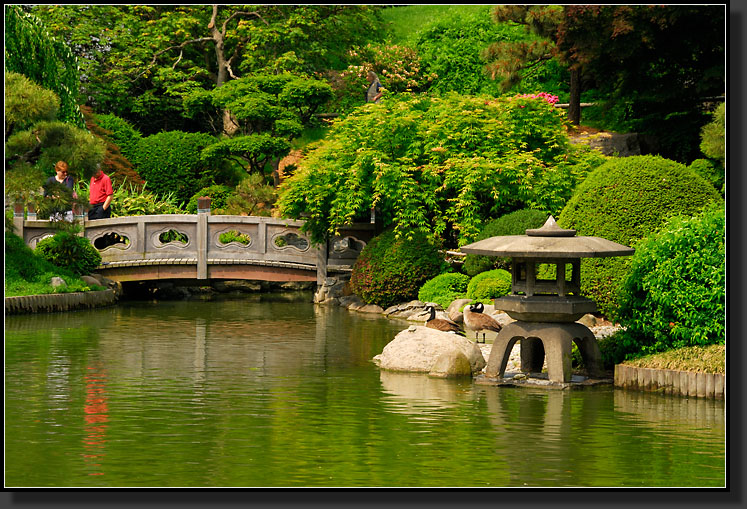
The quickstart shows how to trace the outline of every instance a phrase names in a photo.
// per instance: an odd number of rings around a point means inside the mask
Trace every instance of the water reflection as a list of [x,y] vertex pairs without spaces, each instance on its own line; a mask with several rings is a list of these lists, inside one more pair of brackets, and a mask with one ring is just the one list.
[[106,371],[101,365],[87,367],[87,373],[85,377],[86,389],[86,396],[84,410],[84,429],[85,435],[83,441],[84,452],[83,456],[89,475],[104,475],[101,462],[106,454],[105,447],[108,418],[108,398],[106,392]]
[[33,316],[9,316],[6,321],[6,485],[13,486],[611,486],[718,486],[724,481],[724,402],[693,400],[604,388],[574,391],[556,391],[475,385],[469,380],[435,379],[426,375],[379,371],[370,360],[408,324],[331,307],[315,306],[306,301],[247,299],[221,302],[128,303],[107,309]]

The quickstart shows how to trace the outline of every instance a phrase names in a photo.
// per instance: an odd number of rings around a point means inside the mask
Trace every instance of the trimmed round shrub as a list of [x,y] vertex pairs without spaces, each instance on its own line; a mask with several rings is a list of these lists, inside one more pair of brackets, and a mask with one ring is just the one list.
[[178,202],[185,203],[203,186],[205,181],[211,182],[219,171],[219,162],[206,162],[201,159],[201,150],[217,142],[217,138],[205,133],[188,133],[180,131],[166,131],[140,139],[132,159],[141,177],[146,180],[149,189],[160,196],[173,192]]
[[[530,209],[521,209],[502,216],[487,223],[475,241],[479,241],[496,236],[515,235],[524,235],[526,230],[542,227],[548,217],[548,213]],[[465,258],[463,269],[466,274],[473,276],[485,271],[498,268],[508,269],[510,265],[510,258],[476,255],[469,254]]]
[[61,230],[52,237],[45,238],[38,242],[34,251],[40,257],[59,267],[63,267],[78,275],[90,274],[98,267],[101,261],[101,255],[87,238],[78,236],[71,232]]
[[493,304],[493,299],[507,295],[511,290],[511,274],[507,271],[503,269],[495,269],[478,274],[471,279],[467,288],[467,297],[476,302],[481,302],[485,304]]
[[454,300],[461,298],[465,295],[470,279],[467,275],[459,273],[443,273],[427,281],[421,288],[418,293],[418,300],[425,302],[435,302],[445,309]]
[[725,194],[725,171],[723,167],[711,160],[707,159],[695,159],[689,166],[689,168],[696,172],[706,180],[712,183],[715,188],[721,192],[722,196]]
[[186,212],[193,214],[197,213],[198,198],[206,196],[211,198],[211,210],[222,209],[226,208],[227,200],[235,190],[227,185],[212,185],[201,189],[192,196],[186,206]]
[[403,236],[397,239],[393,230],[388,230],[371,240],[360,253],[353,267],[350,282],[351,290],[367,303],[375,304],[385,308],[398,303],[416,299],[420,288],[425,282],[446,270],[447,265],[435,246],[422,234],[414,233],[412,239],[408,240]]
[[[683,164],[657,156],[646,155],[611,159],[593,171],[579,187],[561,212],[558,224],[564,228],[576,229],[579,236],[595,236],[635,248],[637,243],[663,226],[668,218],[677,215],[693,216],[710,203],[723,203],[722,198],[710,183]],[[595,300],[600,312],[606,316],[613,316],[618,305],[620,283],[630,270],[630,257],[613,257],[600,259],[582,259],[581,270],[581,289],[583,294]]]
[[649,354],[687,346],[699,346],[725,343],[725,213],[722,205],[709,206],[704,212],[691,218],[675,217],[658,233],[640,242],[633,257],[630,271],[622,285],[620,305],[617,318],[626,329],[620,340],[626,352]]

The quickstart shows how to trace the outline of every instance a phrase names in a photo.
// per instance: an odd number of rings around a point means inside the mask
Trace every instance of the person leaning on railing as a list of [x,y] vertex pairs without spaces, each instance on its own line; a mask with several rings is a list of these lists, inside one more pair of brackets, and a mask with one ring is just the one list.
[[102,172],[100,162],[96,168],[95,172],[90,182],[89,195],[89,202],[91,206],[87,216],[89,220],[111,218],[111,203],[113,194],[113,190],[110,178]]

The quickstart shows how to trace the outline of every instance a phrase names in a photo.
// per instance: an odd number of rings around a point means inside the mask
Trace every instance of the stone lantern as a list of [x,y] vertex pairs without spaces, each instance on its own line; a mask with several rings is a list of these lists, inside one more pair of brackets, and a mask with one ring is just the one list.
[[[488,378],[503,378],[512,348],[520,340],[521,352],[521,370],[528,373],[541,371],[546,354],[549,381],[567,383],[571,381],[571,343],[576,343],[591,377],[603,376],[600,350],[594,335],[587,327],[575,321],[586,314],[597,311],[596,302],[580,295],[580,258],[630,256],[635,252],[632,248],[597,237],[577,237],[575,230],[561,229],[551,215],[541,228],[525,230],[527,235],[497,236],[461,247],[463,253],[479,255],[511,257],[512,283],[511,294],[495,300],[495,307],[504,311],[515,321],[503,327],[495,339],[485,371]],[[541,263],[554,266],[555,279],[539,279],[537,269]]]

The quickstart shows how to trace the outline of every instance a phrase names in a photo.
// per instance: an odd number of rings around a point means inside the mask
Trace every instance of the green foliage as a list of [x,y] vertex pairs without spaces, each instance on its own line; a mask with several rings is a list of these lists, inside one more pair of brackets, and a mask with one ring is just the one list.
[[12,72],[5,72],[5,137],[15,130],[23,130],[28,128],[36,122],[43,120],[51,121],[55,119],[60,105],[59,96],[50,90],[44,89],[28,78],[20,74]]
[[262,176],[257,174],[251,174],[242,180],[236,187],[231,195],[227,197],[226,201],[225,210],[225,214],[240,215],[271,216],[272,208],[277,198],[277,192],[272,186],[267,184]]
[[[708,204],[722,202],[721,196],[708,182],[682,164],[657,156],[633,156],[612,159],[594,170],[579,187],[560,214],[558,222],[561,227],[576,229],[578,235],[599,237],[632,247],[662,226],[667,218],[679,214],[695,214]],[[608,316],[613,314],[618,304],[618,290],[621,279],[629,272],[630,257],[614,257],[602,259],[582,259],[581,280],[582,293],[595,300],[601,313]]]
[[370,84],[367,80],[368,71],[375,71],[385,91],[397,93],[406,92],[425,92],[437,77],[435,73],[427,73],[416,52],[412,47],[393,44],[376,44],[370,43],[364,46],[352,48],[349,52],[350,65],[339,75],[342,85],[337,88],[337,107],[347,112],[352,107],[366,103],[366,92]]
[[211,211],[215,213],[220,213],[219,211],[225,208],[227,200],[234,190],[231,187],[223,185],[214,185],[205,187],[196,192],[190,199],[185,208],[188,214],[196,214],[197,212],[198,199],[206,196],[211,198]]
[[213,181],[219,170],[219,161],[204,160],[200,157],[203,150],[216,142],[216,137],[203,133],[188,133],[180,131],[168,131],[142,138],[137,145],[137,150],[133,160],[140,174],[146,181],[151,190],[157,195],[164,197],[173,192],[178,203],[187,202],[197,190]]
[[446,270],[446,265],[436,247],[423,235],[416,234],[409,240],[403,236],[398,239],[394,230],[388,230],[371,240],[360,253],[353,267],[350,282],[350,286],[354,293],[367,303],[374,304],[386,308],[397,303],[416,299],[420,288],[425,282]]
[[726,105],[725,102],[719,105],[713,114],[712,121],[704,126],[701,132],[701,141],[700,148],[704,155],[709,158],[720,162],[721,166],[725,168],[726,144],[726,137],[725,114]]
[[247,234],[240,233],[235,230],[230,230],[219,235],[219,241],[224,244],[227,244],[231,242],[237,242],[245,245],[249,245],[251,241],[251,237]]
[[[67,266],[60,267],[55,265],[35,254],[33,250],[27,246],[20,237],[6,230],[5,235],[5,250],[4,277],[5,296],[29,295],[55,293],[63,293],[79,291],[100,290],[105,288],[97,286],[90,287],[78,278]],[[50,281],[53,276],[60,276],[67,282],[67,287],[52,287]]]
[[718,190],[721,191],[723,197],[725,194],[725,174],[724,167],[720,164],[710,159],[697,159],[689,165],[689,168],[709,182]]
[[722,204],[708,206],[700,215],[692,217],[674,217],[658,232],[638,244],[629,272],[622,285],[622,293],[617,317],[625,330],[621,344],[628,352],[648,354],[681,347],[725,343],[725,287],[726,283],[725,250],[725,212]]
[[34,251],[40,257],[59,267],[65,267],[74,274],[85,275],[94,271],[101,262],[101,255],[86,237],[80,237],[71,231],[62,231],[57,233],[52,237],[45,238],[38,242]]
[[[496,236],[517,235],[524,235],[526,230],[541,227],[548,218],[548,214],[539,210],[521,209],[502,216],[487,223],[475,240],[479,241]],[[473,276],[485,271],[498,268],[510,269],[510,259],[506,258],[468,254],[465,258],[463,269],[466,274]]]
[[530,98],[502,98],[494,100],[451,94],[445,97],[414,97],[392,94],[385,102],[365,105],[333,125],[329,134],[302,162],[299,168],[282,186],[279,206],[283,215],[305,219],[305,229],[316,243],[346,223],[368,217],[371,206],[377,206],[377,219],[403,233],[415,230],[437,238],[449,230],[458,238],[448,241],[461,245],[475,239],[484,220],[523,207],[558,213],[588,168],[588,153],[572,148],[568,141],[562,113],[544,101]]
[[[136,186],[130,183],[124,182],[120,185],[113,185],[114,189],[114,193],[112,199],[112,217],[167,214],[179,214],[185,212],[179,205],[173,192],[168,193],[164,195],[157,195],[147,189],[147,183],[140,186]],[[87,187],[85,193],[88,194]]]
[[51,36],[43,22],[34,15],[24,11],[21,6],[10,5],[5,7],[5,37],[4,54],[5,70],[15,72],[23,75],[56,94],[59,99],[59,119],[80,128],[86,127],[78,104],[78,92],[79,80],[77,60],[67,45]]
[[108,131],[107,137],[120,148],[121,152],[126,158],[131,159],[136,155],[138,144],[142,138],[142,135],[138,129],[134,127],[131,123],[124,119],[112,114],[95,115],[95,119],[100,127]]
[[511,274],[507,271],[503,269],[494,269],[484,272],[482,272],[471,278],[468,285],[466,296],[476,302],[481,302],[484,304],[493,304],[493,299],[507,295],[511,290]]
[[425,302],[434,302],[446,309],[453,300],[461,298],[465,295],[470,280],[469,276],[458,273],[443,273],[429,280],[422,286],[418,292],[418,300]]

